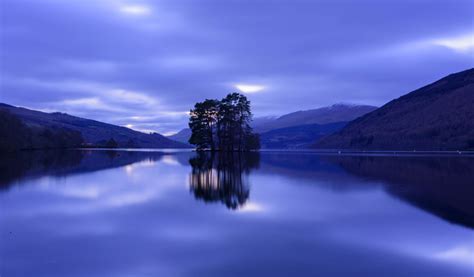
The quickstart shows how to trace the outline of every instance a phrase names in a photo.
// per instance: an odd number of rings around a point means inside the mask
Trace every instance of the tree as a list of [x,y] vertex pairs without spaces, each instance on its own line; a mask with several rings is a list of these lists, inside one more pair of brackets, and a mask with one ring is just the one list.
[[107,141],[106,146],[108,148],[116,148],[118,147],[118,143],[112,138],[111,138]]
[[14,151],[30,147],[31,131],[27,127],[20,119],[13,115],[8,111],[0,110],[0,152]]
[[14,151],[26,149],[46,149],[67,148],[80,147],[83,142],[83,138],[80,132],[65,128],[42,126],[28,126],[21,121],[18,117],[5,110],[0,110],[0,152],[9,151]]
[[260,149],[261,145],[260,142],[260,138],[259,134],[250,133],[245,136],[245,150],[248,151],[252,150],[256,150]]
[[216,150],[216,144],[215,140],[217,128],[219,105],[219,101],[207,99],[203,102],[196,103],[194,108],[190,112],[190,117],[189,126],[192,132],[192,134],[189,140],[190,143],[196,145],[198,150],[202,150],[207,149]]
[[253,134],[250,125],[252,117],[250,102],[244,95],[237,93],[231,93],[220,101],[207,99],[203,102],[196,103],[194,107],[190,112],[189,126],[192,132],[189,143],[196,145],[197,150],[205,150],[205,149],[225,151],[245,151],[259,149],[260,144],[258,135]]

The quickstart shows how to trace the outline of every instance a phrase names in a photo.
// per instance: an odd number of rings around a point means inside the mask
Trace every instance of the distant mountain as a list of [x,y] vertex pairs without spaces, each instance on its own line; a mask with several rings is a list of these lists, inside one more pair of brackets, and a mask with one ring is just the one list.
[[266,125],[267,124],[271,123],[277,119],[279,117],[277,116],[264,116],[262,117],[254,117],[251,123],[252,128],[254,128],[256,132],[257,131],[255,127],[262,126]]
[[[337,104],[331,106],[315,109],[290,113],[279,117],[275,116],[255,117],[251,124],[255,132],[261,134],[262,148],[297,148],[306,147],[324,135],[327,135],[340,129],[342,122],[348,122],[356,118],[376,109],[378,107],[365,105]],[[178,141],[187,143],[192,131],[187,127],[174,135],[168,136],[168,138]],[[332,125],[334,123],[338,124]]]
[[457,73],[452,74],[431,84],[416,90],[390,102],[380,108],[353,121],[340,131],[324,138],[315,144],[315,148],[354,149],[382,150],[386,149],[395,150],[455,150],[474,149],[474,68]]
[[378,108],[374,106],[342,104],[334,104],[336,105],[309,110],[293,112],[279,117],[273,120],[267,121],[261,124],[256,121],[253,125],[254,130],[259,133],[263,133],[271,130],[284,128],[294,126],[313,124],[325,124],[338,122],[351,121]]
[[[13,106],[0,103],[0,112],[8,115],[10,119],[12,115],[17,118],[30,130],[51,130],[64,130],[70,132],[80,133],[85,144],[101,147],[106,145],[112,139],[116,142],[118,147],[156,148],[184,148],[189,146],[182,143],[171,140],[157,133],[147,134],[122,127],[97,121],[73,116],[63,113],[46,113]],[[13,129],[8,132],[14,134],[17,130]]]
[[262,148],[273,149],[282,149],[309,148],[317,140],[324,136],[331,134],[343,128],[348,122],[336,122],[338,123],[320,124],[312,124],[295,126],[268,131],[260,135],[261,143]]
[[188,128],[184,128],[186,129],[183,129],[177,133],[176,134],[167,136],[167,138],[172,139],[172,140],[188,144],[189,143],[188,141],[191,135],[191,130]]

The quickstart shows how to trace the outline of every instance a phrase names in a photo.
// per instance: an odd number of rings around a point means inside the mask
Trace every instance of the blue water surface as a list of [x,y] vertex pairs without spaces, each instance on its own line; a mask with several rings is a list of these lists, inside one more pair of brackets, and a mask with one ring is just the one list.
[[64,151],[41,151],[1,156],[0,161],[0,276],[315,276],[438,276],[443,277],[474,276],[474,158],[453,156],[355,155],[339,155],[297,152],[270,152],[239,154],[200,154],[189,151],[68,150]]

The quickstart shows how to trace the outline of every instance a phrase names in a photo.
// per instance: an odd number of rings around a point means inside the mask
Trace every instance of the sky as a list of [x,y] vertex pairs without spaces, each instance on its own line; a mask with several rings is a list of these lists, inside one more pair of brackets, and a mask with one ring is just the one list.
[[221,98],[231,92],[243,92],[251,101],[255,117],[280,114],[342,103],[380,105],[449,74],[474,67],[474,0],[190,0],[0,0],[0,102],[49,112],[58,111],[128,127],[146,132],[155,131],[168,135],[187,126],[187,113],[194,103],[209,98]]

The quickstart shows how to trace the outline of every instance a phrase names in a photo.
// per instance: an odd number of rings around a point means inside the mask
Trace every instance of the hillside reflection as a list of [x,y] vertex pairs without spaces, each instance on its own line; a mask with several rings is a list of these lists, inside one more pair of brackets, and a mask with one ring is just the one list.
[[[183,174],[176,178],[183,182],[188,176],[189,188],[196,200],[224,204],[227,208],[235,210],[247,204],[250,194],[249,176],[272,176],[285,178],[284,182],[290,182],[297,190],[307,185],[316,186],[339,194],[366,191],[382,188],[387,194],[413,206],[450,222],[474,229],[474,188],[473,184],[474,157],[444,156],[369,156],[322,155],[311,153],[243,153],[221,154],[183,152],[135,151],[69,150],[71,151],[34,151],[0,155],[0,193],[8,193],[12,187],[26,184],[46,176],[61,178],[123,167],[127,171],[132,168],[132,164],[144,162],[169,166],[170,173]],[[159,185],[168,181],[163,179],[157,170],[154,176],[143,180],[143,184],[154,184]]]
[[337,165],[350,174],[361,178],[365,181],[379,181],[383,182],[385,190],[390,194],[404,201],[453,223],[460,224],[470,228],[474,228],[474,203],[473,199],[474,191],[474,159],[470,157],[434,157],[412,156],[401,157],[391,156],[349,156],[345,157],[327,156],[327,160]]
[[230,209],[236,209],[244,205],[248,199],[250,194],[250,185],[248,180],[248,176],[251,170],[259,167],[260,153],[220,153],[216,154],[207,152],[202,153],[197,153],[195,157],[191,158],[189,162],[192,167],[192,171],[189,177],[190,190],[194,195],[196,199],[200,199],[206,202],[220,202],[224,204]]
[[[143,161],[160,161],[165,155],[165,153],[159,152],[150,152],[116,151],[109,150],[105,151],[73,150],[65,150],[61,151],[55,150],[47,151],[27,151],[23,152],[2,154],[0,157],[0,191],[6,191],[12,186],[18,184],[22,184],[22,181],[28,179],[35,179],[47,176],[63,177],[76,174],[80,174],[120,167]],[[187,157],[187,153],[182,153],[185,157]]]

